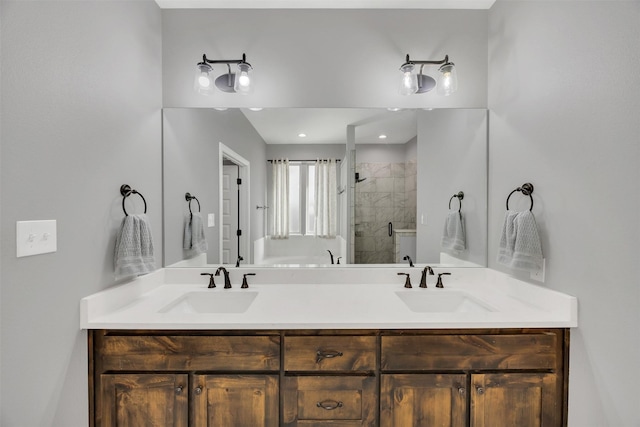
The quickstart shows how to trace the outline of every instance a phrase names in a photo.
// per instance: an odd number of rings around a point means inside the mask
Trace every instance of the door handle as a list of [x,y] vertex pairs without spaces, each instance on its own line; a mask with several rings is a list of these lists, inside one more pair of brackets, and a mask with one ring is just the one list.
[[388,235],[391,237],[393,234],[393,227],[392,222],[389,222],[388,225]]

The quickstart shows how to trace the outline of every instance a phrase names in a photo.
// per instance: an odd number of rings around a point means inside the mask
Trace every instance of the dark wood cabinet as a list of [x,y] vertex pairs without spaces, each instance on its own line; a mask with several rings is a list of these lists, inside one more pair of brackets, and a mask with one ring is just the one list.
[[132,427],[147,426],[188,427],[188,376],[181,374],[102,374],[99,380],[100,388],[98,394],[99,409],[96,414],[96,421],[98,425],[106,427]]
[[283,401],[283,425],[289,427],[303,426],[308,427],[319,427],[328,425],[346,427],[373,427],[377,425],[377,393],[376,378],[368,376],[288,376],[284,381],[282,397]]
[[382,374],[380,399],[381,401],[380,426],[385,427],[410,426],[414,427],[427,426],[438,426],[465,427],[467,406],[466,375],[462,374],[398,374],[390,375]]
[[567,425],[569,329],[428,330],[295,330],[273,331],[89,331],[90,427],[136,427],[140,426],[195,427],[223,426],[228,427],[421,427],[432,426],[469,427],[559,427]]
[[194,425],[199,427],[238,426],[267,427],[277,427],[279,418],[278,377],[274,375],[194,375],[193,382],[193,391]]
[[470,395],[471,399],[471,426],[476,427],[533,427],[556,426],[561,425],[560,409],[561,401],[556,393],[557,387],[557,375],[550,373],[494,373],[490,374],[472,374]]

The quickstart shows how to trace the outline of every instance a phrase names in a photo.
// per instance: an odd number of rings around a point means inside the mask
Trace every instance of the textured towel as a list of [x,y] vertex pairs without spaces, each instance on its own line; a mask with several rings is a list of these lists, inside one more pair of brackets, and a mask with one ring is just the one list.
[[206,252],[208,248],[205,235],[203,221],[200,213],[194,213],[192,214],[187,214],[185,218],[185,222],[183,242],[183,249],[190,251],[190,255],[194,256],[198,254]]
[[116,238],[114,260],[114,265],[116,277],[124,277],[145,274],[155,270],[154,250],[150,224],[145,214],[131,214],[123,218],[121,226]]
[[507,211],[505,217],[504,222],[497,259],[498,263],[502,264],[514,269],[526,270],[535,272],[541,270],[543,265],[543,258],[540,240],[536,223],[532,212],[528,211],[521,212]]
[[446,218],[442,240],[441,245],[445,249],[456,251],[462,251],[466,249],[466,240],[462,214],[461,212],[450,212]]

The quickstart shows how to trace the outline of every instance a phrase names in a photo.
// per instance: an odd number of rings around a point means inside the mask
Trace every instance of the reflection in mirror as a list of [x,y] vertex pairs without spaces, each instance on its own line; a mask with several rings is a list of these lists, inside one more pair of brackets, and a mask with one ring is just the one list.
[[[239,109],[164,109],[163,116],[165,266],[199,266],[223,262],[233,265],[241,255],[243,265],[320,265],[364,263],[368,266],[407,263],[406,257],[416,264],[471,266],[486,266],[487,239],[486,232],[487,132],[486,109],[419,110],[343,109],[281,109],[254,111]],[[224,197],[223,159],[231,157],[221,154],[224,147],[251,165],[246,172],[246,203],[243,197],[236,214],[245,215],[246,225],[239,226],[247,244],[239,249],[223,245],[224,240],[236,241],[235,225],[223,224],[223,216],[235,201]],[[182,248],[184,220],[189,208],[184,202],[185,190],[199,195],[209,250],[195,256]],[[282,159],[289,159],[286,203],[282,204],[281,176],[276,174],[273,164]],[[287,210],[286,220],[290,227],[287,238],[280,238],[276,220],[282,221],[283,208]],[[449,199],[460,191],[465,192],[460,206],[455,199],[449,210]],[[318,158],[334,165],[330,173],[316,163]],[[320,194],[335,204],[321,202]],[[182,192],[182,204],[176,198]]]

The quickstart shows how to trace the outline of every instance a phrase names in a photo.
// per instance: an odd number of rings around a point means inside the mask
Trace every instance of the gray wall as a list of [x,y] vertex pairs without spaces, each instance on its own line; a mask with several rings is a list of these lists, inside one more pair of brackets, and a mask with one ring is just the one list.
[[[187,191],[198,197],[201,204],[207,240],[209,249],[207,258],[209,263],[218,263],[220,258],[219,251],[220,232],[219,221],[219,141],[250,162],[250,192],[251,204],[248,208],[251,216],[250,231],[250,250],[253,251],[253,241],[264,235],[264,223],[262,211],[256,211],[255,205],[264,205],[266,174],[266,145],[240,110],[219,111],[212,109],[174,109],[170,108],[163,111],[164,165],[165,265],[170,265],[183,259],[185,255],[182,246],[184,218],[189,209],[184,197]],[[205,225],[207,213],[215,213],[216,221],[215,227],[209,228]],[[193,200],[192,209],[198,204]]]
[[[534,183],[534,212],[540,229],[544,254],[547,259],[545,286],[577,296],[579,306],[579,328],[572,330],[570,367],[569,425],[573,427],[630,427],[640,425],[639,396],[640,368],[640,269],[640,223],[638,213],[640,209],[640,121],[638,117],[640,109],[640,2],[539,2],[535,1],[509,2],[498,1],[490,11],[489,77],[490,139],[490,247],[489,266],[501,270],[495,261],[506,197],[511,190],[527,181]],[[521,197],[520,209],[528,207],[528,198]]]
[[[163,91],[165,107],[203,107],[207,106],[238,107],[256,106],[263,107],[486,107],[487,57],[487,11],[439,10],[281,10],[163,10]],[[244,51],[255,70],[256,84],[255,92],[247,97],[218,92],[209,97],[200,96],[192,90],[195,66],[205,52],[210,59],[238,59]],[[457,66],[460,90],[451,97],[439,97],[434,93],[406,98],[398,94],[400,67],[407,53],[414,59],[443,59],[446,53]],[[437,67],[426,67],[431,74],[437,73]],[[223,65],[216,68],[221,74],[226,70]]]
[[[418,148],[417,209],[417,260],[421,262],[439,262],[442,236],[450,198],[461,190],[465,193],[462,203],[466,237],[467,250],[455,255],[457,258],[481,265],[486,265],[487,249],[487,111],[483,109],[418,111]],[[457,208],[458,202],[454,199],[450,206]]]
[[[156,263],[161,266],[162,219],[161,182],[161,13],[153,1],[120,2],[2,1],[1,128],[2,283],[1,330],[2,359],[1,372],[3,427],[86,426],[88,418],[86,333],[79,330],[79,299],[114,284],[113,257],[115,234],[123,217],[119,187],[126,182],[142,192],[146,199],[156,245]],[[55,253],[16,259],[15,236],[16,220],[57,219],[58,249]]]

